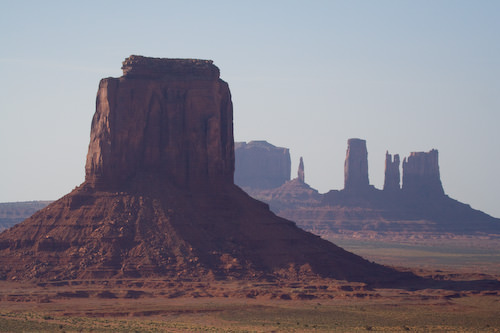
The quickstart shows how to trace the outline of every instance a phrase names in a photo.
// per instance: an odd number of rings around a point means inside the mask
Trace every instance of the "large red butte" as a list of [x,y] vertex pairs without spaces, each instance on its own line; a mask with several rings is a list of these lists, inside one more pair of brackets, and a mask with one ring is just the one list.
[[219,78],[219,70],[211,61],[182,59],[161,59],[132,56],[123,62],[124,75],[119,78],[106,78],[100,82],[87,159],[85,182],[69,194],[51,204],[23,222],[0,234],[0,277],[14,279],[56,279],[154,277],[236,277],[240,278],[279,277],[295,278],[311,274],[347,280],[372,282],[391,281],[405,276],[388,268],[367,261],[297,227],[294,223],[274,215],[267,205],[251,198],[233,183],[234,163],[234,148],[232,118],[232,104],[228,85]]

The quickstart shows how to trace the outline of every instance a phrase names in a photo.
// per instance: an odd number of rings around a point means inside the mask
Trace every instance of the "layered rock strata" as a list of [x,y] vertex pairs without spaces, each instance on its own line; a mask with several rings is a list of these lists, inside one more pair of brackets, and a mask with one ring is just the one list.
[[299,278],[312,275],[356,281],[392,283],[396,280],[410,276],[367,261],[299,228],[294,223],[272,214],[268,206],[251,198],[233,183],[234,157],[233,153],[232,106],[228,85],[218,77],[219,70],[209,61],[149,58],[132,56],[123,63],[123,77],[105,79],[100,82],[87,159],[85,182],[70,193],[41,210],[23,222],[0,234],[0,278],[57,280],[92,278],[169,277],[178,279],[221,278]]

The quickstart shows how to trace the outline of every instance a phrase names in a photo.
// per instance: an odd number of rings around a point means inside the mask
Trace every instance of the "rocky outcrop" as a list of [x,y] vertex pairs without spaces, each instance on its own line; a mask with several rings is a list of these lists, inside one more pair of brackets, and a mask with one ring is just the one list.
[[434,149],[428,152],[412,152],[408,158],[403,159],[403,184],[402,188],[404,192],[417,195],[425,195],[440,196],[444,195],[444,192],[440,178],[438,158],[438,151]]
[[303,159],[301,156],[300,158],[298,170],[298,174],[297,179],[298,177],[299,182],[304,183],[305,183],[305,177],[304,166]]
[[344,167],[344,190],[352,192],[363,191],[369,188],[367,149],[365,140],[354,138],[348,140],[348,145]]
[[248,191],[252,196],[269,204],[272,210],[280,216],[292,220],[305,229],[321,235],[335,235],[336,238],[363,237],[370,239],[378,238],[393,239],[397,237],[414,239],[418,233],[422,239],[426,237],[439,237],[444,234],[451,235],[485,236],[500,237],[500,220],[492,217],[467,205],[445,195],[440,180],[437,150],[433,150],[427,153],[412,153],[404,162],[403,189],[400,188],[400,160],[397,154],[393,156],[386,151],[385,178],[383,191],[368,185],[366,154],[366,144],[364,140],[349,139],[346,162],[346,190],[332,190],[324,194],[320,194],[308,185],[301,181],[303,166],[299,164],[298,178],[288,182],[276,189]]
[[271,209],[275,212],[282,214],[289,209],[293,211],[298,206],[317,207],[321,202],[322,197],[317,190],[309,186],[305,181],[305,172],[303,160],[301,156],[300,159],[297,177],[276,188],[264,190],[247,188],[246,191],[255,198],[268,203]]
[[396,192],[400,190],[400,159],[398,154],[395,154],[393,159],[392,155],[387,152],[386,151],[385,170],[385,176],[383,190],[385,191]]
[[235,184],[243,188],[260,189],[267,189],[276,188],[282,185],[290,179],[291,169],[291,163],[289,149],[285,148],[277,147],[265,141],[252,141],[250,142],[239,142],[235,143],[235,147],[236,169],[234,178]]
[[87,160],[85,182],[67,195],[37,212],[33,216],[0,234],[0,279],[46,279],[53,280],[109,278],[168,277],[177,279],[244,278],[298,278],[310,275],[355,281],[380,282],[409,277],[391,269],[367,261],[299,228],[292,222],[274,215],[267,205],[251,198],[233,183],[234,160],[233,156],[232,105],[228,85],[218,78],[218,70],[210,61],[148,58],[132,56],[123,63],[123,77],[103,79],[100,83]]
[[234,159],[231,95],[227,84],[218,77],[219,69],[210,61],[194,60],[145,58],[138,56],[130,56],[123,63],[124,76],[119,78],[108,78],[101,80],[97,94],[96,111],[92,123],[92,129],[86,165],[86,183],[99,188],[120,188],[134,180],[145,175],[154,175],[156,180],[168,181],[180,186],[197,186],[223,182],[229,184],[233,183]]

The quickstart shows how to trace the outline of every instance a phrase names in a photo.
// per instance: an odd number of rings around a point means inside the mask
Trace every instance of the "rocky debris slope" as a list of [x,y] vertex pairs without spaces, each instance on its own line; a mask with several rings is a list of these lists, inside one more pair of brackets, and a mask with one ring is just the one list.
[[161,59],[130,56],[123,64],[124,76],[105,79],[100,82],[87,159],[85,182],[70,193],[41,210],[25,221],[0,234],[0,277],[6,279],[36,279],[55,280],[93,278],[172,276],[179,278],[210,277],[264,278],[285,277],[297,278],[304,275],[316,274],[325,277],[355,281],[391,283],[413,277],[367,261],[297,227],[294,223],[274,215],[267,205],[251,198],[233,183],[234,161],[231,96],[228,85],[219,78],[219,70],[208,60]]

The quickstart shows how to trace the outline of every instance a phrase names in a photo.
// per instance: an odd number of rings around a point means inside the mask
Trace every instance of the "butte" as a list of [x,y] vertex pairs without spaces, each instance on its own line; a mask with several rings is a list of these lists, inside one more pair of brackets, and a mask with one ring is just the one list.
[[297,227],[294,223],[273,214],[268,205],[251,198],[234,184],[233,108],[228,84],[219,78],[219,69],[208,60],[150,58],[130,55],[123,63],[123,77],[102,79],[99,85],[85,170],[85,181],[71,192],[17,225],[0,234],[0,278],[18,280],[51,280],[167,277],[188,278],[298,278],[309,275],[360,282],[393,282],[410,276],[368,261]]

